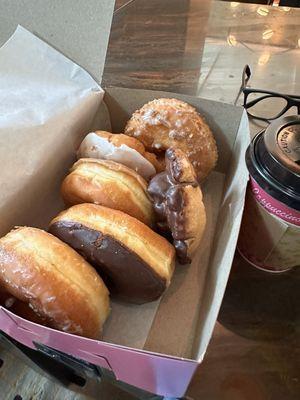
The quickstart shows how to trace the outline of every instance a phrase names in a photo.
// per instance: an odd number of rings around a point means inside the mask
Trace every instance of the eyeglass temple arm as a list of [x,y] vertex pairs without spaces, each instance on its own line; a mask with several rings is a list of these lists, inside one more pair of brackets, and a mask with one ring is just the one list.
[[243,70],[242,83],[242,87],[245,88],[251,76],[251,72],[250,67],[247,63],[247,66],[246,64]]
[[[249,66],[250,65],[246,64],[243,70],[242,77],[242,82],[239,90],[234,102],[234,105],[236,105],[238,100],[240,96],[243,92],[244,88],[245,88],[247,83],[249,80],[251,75],[251,71]],[[244,98],[244,102],[245,104],[245,100]]]

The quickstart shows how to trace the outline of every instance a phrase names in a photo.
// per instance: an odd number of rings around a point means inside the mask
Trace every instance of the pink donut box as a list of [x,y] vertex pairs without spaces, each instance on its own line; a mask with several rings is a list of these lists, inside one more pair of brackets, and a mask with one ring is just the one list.
[[[35,349],[35,343],[40,343],[111,371],[116,379],[150,392],[167,397],[181,397],[185,393],[194,373],[202,361],[214,327],[222,300],[235,251],[243,209],[248,176],[244,160],[245,151],[249,143],[249,130],[247,117],[242,108],[227,104],[174,93],[130,89],[113,87],[105,89],[104,99],[97,112],[99,128],[105,129],[105,123],[100,120],[108,109],[113,132],[121,132],[132,112],[154,98],[167,97],[180,99],[192,105],[203,115],[215,134],[219,150],[219,160],[215,177],[223,176],[218,186],[211,177],[205,185],[204,193],[208,205],[207,209],[216,222],[216,226],[211,229],[208,244],[203,246],[203,272],[198,267],[199,259],[186,269],[186,276],[179,270],[178,275],[180,284],[177,292],[167,295],[170,301],[181,305],[176,309],[172,308],[169,315],[174,314],[171,321],[163,322],[160,327],[158,316],[162,317],[166,315],[167,304],[164,300],[159,304],[149,329],[154,330],[161,345],[152,347],[162,349],[168,345],[168,336],[176,336],[169,342],[185,340],[189,349],[177,355],[174,343],[170,354],[85,338],[54,330],[28,321],[21,318],[0,306],[0,329],[12,338],[30,348]],[[101,1],[91,0],[81,11],[80,19],[84,21],[84,15],[90,15],[91,9],[99,18],[99,25],[90,35],[90,42],[81,42],[87,39],[74,29],[77,16],[75,12],[69,17],[70,31],[62,38],[62,21],[67,12],[65,4],[52,8],[51,4],[37,5],[37,17],[30,20],[28,16],[29,11],[15,4],[17,11],[12,13],[8,6],[9,30],[0,27],[0,45],[9,37],[19,23],[26,22],[26,27],[51,43],[55,47],[82,66],[100,82],[102,75],[113,9],[110,0]],[[71,145],[65,156],[56,149],[57,171],[51,172],[56,178],[53,187],[55,191],[49,198],[59,197],[59,182],[72,164],[74,157],[74,151]],[[193,334],[191,339],[190,331],[174,332],[187,311],[193,316]],[[43,228],[56,207],[62,207],[59,199],[51,211],[42,216],[43,222],[36,224]],[[1,235],[18,223],[13,213],[8,219],[7,226],[3,225]],[[39,40],[20,26],[15,34],[21,33],[41,44]],[[55,37],[51,37],[47,18],[54,17]],[[74,142],[79,143],[86,132],[78,130],[74,135]],[[214,201],[214,186],[219,194],[218,209],[211,207]],[[97,50],[94,43],[96,37],[100,44]],[[87,60],[86,47],[92,56]],[[81,124],[85,124],[85,118],[81,118]],[[163,327],[169,322],[170,329]],[[48,50],[50,45],[43,44]],[[38,200],[35,208],[39,209]],[[45,13],[43,7],[49,8]],[[180,295],[180,301],[175,297]],[[45,170],[45,174],[51,173]],[[2,210],[0,206],[0,218]],[[80,25],[79,30],[84,28]]]

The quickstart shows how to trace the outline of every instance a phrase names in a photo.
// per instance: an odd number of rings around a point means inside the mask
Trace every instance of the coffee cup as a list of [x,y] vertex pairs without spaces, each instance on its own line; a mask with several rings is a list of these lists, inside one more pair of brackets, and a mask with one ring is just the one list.
[[245,206],[238,244],[238,250],[247,261],[256,267],[271,272],[283,272],[300,265],[300,116],[289,116],[278,119],[270,124],[267,128],[256,135],[246,151],[246,163],[250,174],[246,197]]

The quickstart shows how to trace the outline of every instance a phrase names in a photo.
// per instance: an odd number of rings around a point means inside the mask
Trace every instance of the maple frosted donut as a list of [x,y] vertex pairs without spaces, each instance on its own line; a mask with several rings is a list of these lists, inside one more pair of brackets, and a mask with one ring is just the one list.
[[159,154],[172,147],[182,150],[188,157],[194,167],[199,181],[203,180],[215,166],[218,158],[216,143],[210,128],[194,107],[180,100],[167,98],[162,98],[151,101],[135,112],[127,123],[124,133],[132,137],[139,139],[144,145],[146,150]]
[[[0,239],[0,285],[10,297],[6,297],[5,301],[8,308],[15,306],[21,313],[23,317],[28,317],[35,322],[44,323],[53,328],[67,332],[92,338],[99,338],[104,323],[109,313],[109,292],[105,285],[92,266],[87,263],[77,252],[54,236],[40,229],[27,227],[21,227],[13,230]],[[32,317],[36,314],[36,319]]]
[[147,180],[157,172],[164,170],[164,164],[159,162],[154,154],[146,151],[144,145],[137,139],[121,134],[115,134],[104,131],[96,131],[90,133],[85,137],[80,146],[77,154],[78,158],[92,158],[110,160],[120,163],[134,170]]
[[194,169],[187,157],[181,150],[170,148],[165,152],[166,164],[166,171],[159,174],[152,178],[148,187],[148,191],[153,200],[155,212],[157,213],[158,225],[162,230],[166,231],[170,230],[173,237],[173,241],[179,261],[183,264],[190,263],[201,241],[206,225],[206,216],[205,207],[203,203],[201,190],[197,181]]

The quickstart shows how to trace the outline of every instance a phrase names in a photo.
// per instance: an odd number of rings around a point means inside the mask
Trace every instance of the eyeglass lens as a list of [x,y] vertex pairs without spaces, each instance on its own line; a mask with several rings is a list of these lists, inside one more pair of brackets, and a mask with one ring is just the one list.
[[287,105],[287,101],[285,98],[274,96],[262,96],[262,93],[253,92],[248,95],[246,105],[254,100],[261,98],[262,99],[251,107],[247,107],[248,113],[254,117],[258,117],[267,119],[271,119],[275,118],[285,109]]

